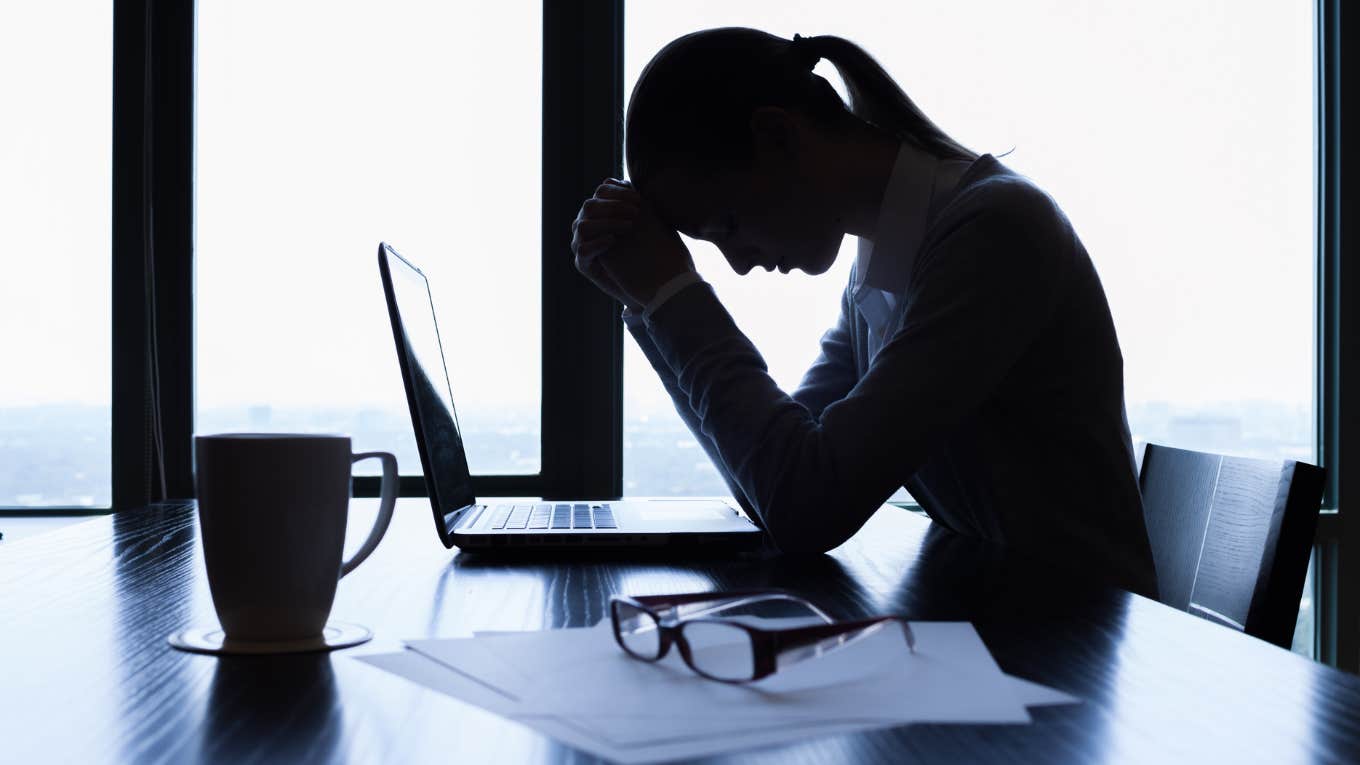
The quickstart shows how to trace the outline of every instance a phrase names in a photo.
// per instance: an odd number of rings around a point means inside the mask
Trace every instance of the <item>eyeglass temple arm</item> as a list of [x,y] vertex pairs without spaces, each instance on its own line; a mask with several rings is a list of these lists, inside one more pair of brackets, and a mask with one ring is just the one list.
[[759,602],[776,601],[787,601],[797,603],[807,608],[824,621],[831,622],[832,618],[819,608],[807,600],[790,593],[770,590],[756,590],[754,591],[734,591],[655,596],[642,596],[632,598],[643,605],[664,610],[673,610],[676,617],[695,616]]
[[885,625],[895,623],[901,626],[909,651],[915,653],[915,637],[906,620],[894,615],[864,620],[773,631],[769,633],[773,639],[777,667],[782,668],[835,650],[876,632]]

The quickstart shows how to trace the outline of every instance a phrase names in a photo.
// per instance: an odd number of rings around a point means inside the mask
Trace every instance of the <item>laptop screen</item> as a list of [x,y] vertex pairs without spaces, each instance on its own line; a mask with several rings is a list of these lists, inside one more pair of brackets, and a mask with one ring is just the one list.
[[457,511],[476,502],[459,427],[428,282],[421,271],[385,244],[380,246],[379,258],[386,284],[388,305],[427,485],[438,521],[445,523],[440,530],[444,535]]

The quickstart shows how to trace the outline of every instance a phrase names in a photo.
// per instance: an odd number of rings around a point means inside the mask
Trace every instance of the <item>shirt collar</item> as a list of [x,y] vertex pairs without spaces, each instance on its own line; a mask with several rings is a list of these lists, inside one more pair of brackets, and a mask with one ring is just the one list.
[[856,276],[854,291],[857,301],[868,287],[898,298],[905,294],[917,253],[924,236],[939,160],[929,153],[904,142],[900,145],[884,194],[874,234],[871,238],[860,237],[855,268]]

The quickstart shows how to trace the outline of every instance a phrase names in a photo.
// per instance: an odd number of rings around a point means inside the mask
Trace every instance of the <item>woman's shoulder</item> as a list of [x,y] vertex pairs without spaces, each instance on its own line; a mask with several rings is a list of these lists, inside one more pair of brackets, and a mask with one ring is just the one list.
[[983,155],[972,163],[930,222],[919,263],[922,273],[948,265],[972,274],[986,274],[997,280],[1026,284],[1035,282],[1052,285],[1066,282],[1066,277],[1085,255],[1073,228],[1052,197],[1031,180],[1010,169],[990,155]]
[[1067,223],[1054,199],[1032,180],[1016,172],[989,154],[984,154],[974,161],[961,177],[950,199],[946,201],[939,213],[940,217],[968,217],[984,214],[1006,220],[1030,223]]

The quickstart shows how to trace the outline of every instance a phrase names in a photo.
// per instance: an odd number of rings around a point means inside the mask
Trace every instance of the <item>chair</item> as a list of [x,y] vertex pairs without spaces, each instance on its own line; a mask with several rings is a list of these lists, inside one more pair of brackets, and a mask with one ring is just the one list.
[[1146,521],[1163,602],[1286,648],[1291,645],[1323,488],[1324,470],[1301,462],[1237,458],[1147,444],[1139,477]]

